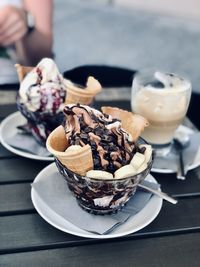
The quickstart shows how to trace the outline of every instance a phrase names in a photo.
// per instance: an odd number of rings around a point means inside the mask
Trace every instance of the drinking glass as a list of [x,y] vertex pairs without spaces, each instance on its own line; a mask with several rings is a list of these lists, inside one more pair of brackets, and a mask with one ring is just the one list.
[[139,73],[135,75],[132,85],[132,90],[131,103],[132,111],[141,115],[149,121],[149,125],[142,134],[143,138],[152,145],[157,156],[166,156],[170,151],[171,146],[175,130],[176,130],[183,120],[186,114],[188,108],[191,95],[191,85],[190,81],[177,75],[169,73],[149,71],[149,72]]

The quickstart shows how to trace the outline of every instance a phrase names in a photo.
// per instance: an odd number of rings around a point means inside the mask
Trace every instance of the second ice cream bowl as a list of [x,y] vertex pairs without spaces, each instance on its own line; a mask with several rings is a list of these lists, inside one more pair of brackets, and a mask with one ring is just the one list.
[[[91,104],[96,95],[102,91],[101,85],[94,77],[90,76],[88,78],[85,86],[81,87],[66,79],[60,74],[54,62],[50,59],[44,59],[35,67],[27,67],[16,64],[16,67],[20,83],[20,87],[28,75],[32,72],[33,74],[27,78],[24,85],[27,92],[23,93],[27,99],[25,102],[19,92],[16,100],[18,109],[21,113],[27,120],[27,127],[36,140],[42,145],[45,146],[46,140],[49,134],[58,126],[62,123],[63,117],[62,107],[64,104],[75,103],[87,104],[87,105]],[[45,77],[41,79],[47,79],[47,85],[43,84],[44,97],[40,101],[40,105],[39,109],[35,109],[36,97],[35,93],[33,91],[31,96],[27,95],[30,90],[31,86],[35,86],[37,81],[42,77],[42,71],[44,72],[43,75]],[[50,80],[54,80],[62,90],[56,92],[55,84],[51,85],[54,92],[45,93],[45,86],[48,88],[49,87],[48,83],[53,81]],[[32,109],[31,105],[27,105],[32,98],[34,109]],[[52,107],[49,111],[46,107],[52,105]],[[39,87],[33,90],[40,90]],[[28,78],[30,80],[27,82]]]
[[[86,176],[87,171],[91,169],[91,165],[93,160],[90,153],[90,146],[84,146],[81,153],[67,157],[64,151],[65,151],[68,145],[63,127],[59,125],[49,136],[47,140],[47,149],[54,155],[56,164],[59,171],[67,182],[69,188],[76,198],[79,205],[86,211],[96,215],[111,214],[115,213],[122,209],[123,207],[134,194],[136,192],[137,186],[147,176],[151,169],[153,160],[152,154],[144,169],[133,175],[127,175],[127,177],[116,179],[103,179]],[[137,142],[138,144],[148,144],[140,137]]]
[[16,101],[18,109],[21,113],[27,120],[27,124],[28,128],[32,135],[37,141],[39,143],[43,146],[45,146],[46,140],[48,136],[56,127],[62,123],[63,117],[63,113],[62,111],[56,114],[51,114],[38,112],[36,111],[34,112],[29,110],[24,104],[20,102],[19,96],[18,95]]
[[[63,114],[62,109],[59,107],[64,103],[66,95],[66,91],[62,82],[62,76],[59,74],[55,64],[52,59],[44,59],[35,67],[28,67],[22,66],[18,64],[15,65],[20,83],[20,87],[19,91],[17,95],[16,101],[18,109],[21,113],[27,120],[27,124],[23,128],[31,133],[36,140],[42,145],[45,146],[46,140],[51,131],[61,124],[63,119]],[[45,80],[42,82],[39,80]],[[56,72],[57,74],[51,72]]]

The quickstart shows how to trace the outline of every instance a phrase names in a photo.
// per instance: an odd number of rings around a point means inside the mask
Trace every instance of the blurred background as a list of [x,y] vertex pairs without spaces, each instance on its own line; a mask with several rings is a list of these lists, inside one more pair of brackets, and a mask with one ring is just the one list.
[[182,74],[188,77],[192,80],[193,90],[200,92],[199,80],[200,76],[200,0],[171,0],[165,1],[151,0],[57,0],[54,3],[54,50],[56,57],[56,61],[61,71],[67,70],[81,65],[92,64],[102,64],[120,66],[140,70],[148,68],[153,68]]

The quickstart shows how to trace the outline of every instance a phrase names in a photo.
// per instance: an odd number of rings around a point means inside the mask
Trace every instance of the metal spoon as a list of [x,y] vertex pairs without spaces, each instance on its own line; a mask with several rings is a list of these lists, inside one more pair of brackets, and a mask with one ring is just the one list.
[[144,184],[139,183],[141,184],[138,184],[138,188],[139,187],[152,193],[173,204],[176,204],[177,202],[177,200],[171,197],[165,193],[159,190],[155,189],[152,188],[143,183]]
[[177,171],[177,179],[185,180],[186,176],[186,173],[183,160],[183,150],[189,145],[190,141],[189,135],[185,133],[181,132],[179,132],[175,134],[174,139],[174,143],[177,150],[179,154],[179,167]]

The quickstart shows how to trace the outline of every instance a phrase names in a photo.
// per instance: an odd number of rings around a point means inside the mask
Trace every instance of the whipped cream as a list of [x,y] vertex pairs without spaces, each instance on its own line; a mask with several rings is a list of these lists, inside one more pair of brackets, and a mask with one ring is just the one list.
[[31,111],[35,112],[36,111],[55,114],[60,112],[62,109],[66,94],[66,81],[60,73],[55,63],[52,59],[48,58],[43,58],[39,63],[32,71],[27,74],[21,83],[19,91],[20,101],[22,103]]

